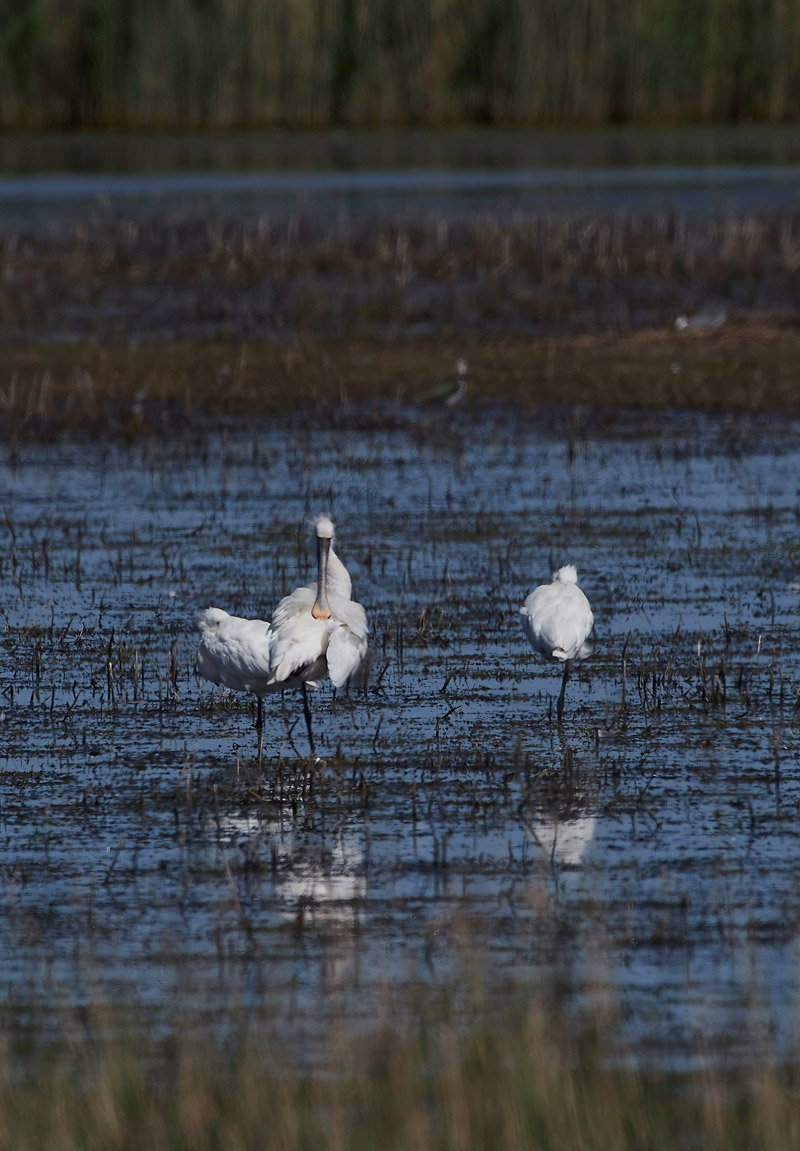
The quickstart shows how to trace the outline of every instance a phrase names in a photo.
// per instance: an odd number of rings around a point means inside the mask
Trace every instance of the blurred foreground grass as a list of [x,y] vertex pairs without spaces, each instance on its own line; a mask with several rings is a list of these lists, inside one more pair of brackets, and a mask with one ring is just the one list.
[[668,331],[539,338],[512,334],[470,338],[454,334],[392,339],[298,337],[286,344],[270,342],[153,343],[130,347],[67,344],[54,347],[0,346],[0,431],[6,439],[37,437],[74,429],[105,435],[139,435],[200,425],[227,416],[264,414],[322,404],[345,408],[351,403],[378,400],[414,401],[454,371],[457,357],[468,360],[468,403],[501,400],[532,407],[555,404],[718,410],[797,412],[800,400],[800,332],[790,327],[750,324],[691,334]]
[[[372,1034],[333,1033],[323,1066],[302,1069],[277,1047],[253,1036],[220,1042],[182,1037],[161,1041],[138,1039],[72,1039],[19,1051],[5,1047],[0,1078],[0,1146],[26,1151],[56,1146],[61,1151],[190,1148],[194,1151],[313,1149],[411,1151],[436,1148],[449,1151],[547,1149],[670,1151],[683,1148],[776,1151],[800,1146],[800,1112],[798,1067],[761,1066],[734,1072],[700,1071],[690,1075],[646,1074],[613,1066],[602,1026],[576,1034],[554,1008],[528,1002],[507,1007],[500,1018],[485,1007],[471,1011],[469,1024],[456,1025],[448,1008],[424,1004],[413,1022],[394,1027],[387,1022]],[[102,1028],[109,1020],[93,1019]]]

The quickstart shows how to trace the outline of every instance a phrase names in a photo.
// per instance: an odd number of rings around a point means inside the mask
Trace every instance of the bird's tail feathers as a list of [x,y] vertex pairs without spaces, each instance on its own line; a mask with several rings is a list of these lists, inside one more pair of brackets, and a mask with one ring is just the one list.
[[577,652],[571,655],[564,649],[560,647],[553,648],[551,654],[552,658],[561,661],[583,660],[587,658],[591,655],[593,649],[592,644],[588,642],[584,642]]

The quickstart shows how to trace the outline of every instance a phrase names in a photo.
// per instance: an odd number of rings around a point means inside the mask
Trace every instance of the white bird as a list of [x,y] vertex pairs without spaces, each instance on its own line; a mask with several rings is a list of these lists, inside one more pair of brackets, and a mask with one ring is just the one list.
[[577,585],[577,573],[574,566],[567,564],[554,573],[550,584],[540,585],[529,594],[520,610],[524,632],[535,650],[551,660],[564,663],[564,673],[556,713],[560,721],[563,713],[565,691],[573,662],[587,657],[593,649],[587,641],[593,626],[593,615],[587,598]]
[[574,866],[579,864],[594,835],[596,824],[596,815],[580,815],[560,818],[556,815],[541,813],[533,823],[528,825],[528,833],[533,840],[545,853],[550,860]]
[[262,696],[271,690],[270,625],[264,620],[235,617],[218,608],[210,607],[198,619],[201,640],[196,657],[196,669],[203,678],[236,691],[245,691],[258,696],[258,709],[257,728],[262,726]]
[[215,683],[256,694],[258,701],[257,728],[263,727],[263,695],[299,685],[303,694],[304,712],[312,755],[315,754],[306,684],[316,688],[316,681],[327,673],[335,687],[343,686],[362,664],[367,650],[367,621],[363,606],[351,599],[351,580],[346,568],[333,549],[334,526],[326,516],[315,521],[318,559],[318,583],[298,588],[279,602],[270,622],[236,618],[217,608],[208,608],[198,619],[201,641],[197,656],[198,674]]

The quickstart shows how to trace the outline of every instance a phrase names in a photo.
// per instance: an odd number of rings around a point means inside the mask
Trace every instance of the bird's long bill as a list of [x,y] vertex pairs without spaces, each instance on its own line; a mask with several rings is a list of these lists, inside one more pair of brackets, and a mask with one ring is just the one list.
[[330,538],[317,537],[318,559],[318,570],[317,593],[312,609],[312,617],[323,620],[330,618],[331,612],[327,596],[328,558],[331,542]]

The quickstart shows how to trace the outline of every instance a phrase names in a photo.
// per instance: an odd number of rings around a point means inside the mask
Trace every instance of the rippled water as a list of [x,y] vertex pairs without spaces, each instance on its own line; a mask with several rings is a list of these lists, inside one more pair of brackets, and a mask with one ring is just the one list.
[[[291,1045],[307,1051],[332,1015],[367,1021],[390,989],[459,980],[477,964],[490,985],[558,980],[576,1012],[609,998],[620,1008],[625,1041],[641,1059],[685,1067],[720,1046],[730,1059],[751,1058],[766,1035],[780,1052],[796,1038],[800,777],[794,724],[800,679],[798,648],[798,424],[775,419],[537,413],[468,408],[445,415],[380,406],[238,427],[170,442],[21,445],[3,461],[2,722],[0,726],[0,853],[5,929],[0,971],[4,1027],[68,1004],[109,1000],[136,1006],[142,1021],[166,1027],[184,1015],[216,1025],[236,1012],[279,1019]],[[336,698],[326,683],[312,700],[322,766],[309,767],[299,696],[270,697],[261,762],[248,700],[213,692],[193,675],[196,614],[209,603],[263,617],[286,591],[314,576],[310,519],[322,510],[334,516],[341,554],[370,619],[372,656],[368,680]],[[559,673],[527,650],[516,610],[527,592],[566,560],[575,563],[596,615],[596,652],[570,682],[563,726],[551,717]]]

